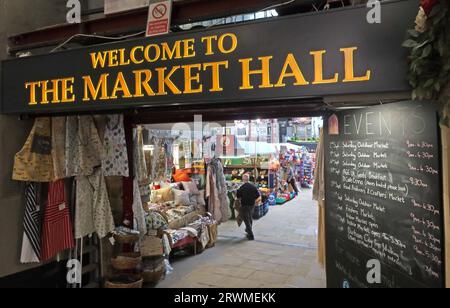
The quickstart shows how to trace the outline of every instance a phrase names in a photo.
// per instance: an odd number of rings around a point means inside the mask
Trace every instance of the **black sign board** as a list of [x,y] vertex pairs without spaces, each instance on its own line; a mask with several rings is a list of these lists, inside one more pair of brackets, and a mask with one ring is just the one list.
[[381,9],[381,24],[369,23],[367,17],[370,9],[365,6],[294,16],[196,31],[172,34],[155,38],[143,38],[37,56],[2,61],[2,71],[1,112],[7,114],[28,113],[51,113],[93,111],[200,103],[214,103],[277,100],[344,94],[357,94],[408,91],[409,87],[405,77],[407,70],[407,49],[401,47],[407,29],[413,27],[418,8],[418,0],[383,2]]
[[362,287],[444,287],[444,258],[441,162],[436,104],[429,102],[403,102],[356,110],[338,112],[329,116],[325,122],[326,184],[326,225],[327,283],[329,287],[357,288]]

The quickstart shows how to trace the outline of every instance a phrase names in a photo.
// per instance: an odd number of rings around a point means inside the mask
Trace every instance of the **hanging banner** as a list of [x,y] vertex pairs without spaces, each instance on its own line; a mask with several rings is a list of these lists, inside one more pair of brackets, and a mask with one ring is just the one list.
[[407,30],[414,26],[414,20],[418,10],[418,3],[414,0],[382,3],[380,24],[369,23],[367,17],[369,10],[366,6],[341,9],[207,29],[200,31],[182,32],[150,38],[142,38],[24,58],[11,59],[2,62],[1,112],[8,114],[94,112],[98,111],[202,103],[217,103],[280,100],[344,94],[362,94],[410,91],[406,78],[408,49],[401,47]]

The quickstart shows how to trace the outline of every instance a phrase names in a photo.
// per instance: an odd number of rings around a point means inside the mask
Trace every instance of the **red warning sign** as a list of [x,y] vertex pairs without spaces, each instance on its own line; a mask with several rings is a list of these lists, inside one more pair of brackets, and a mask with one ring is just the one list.
[[150,4],[149,11],[148,21],[147,25],[146,34],[147,37],[160,35],[169,33],[172,7],[172,1],[161,1],[159,2]]

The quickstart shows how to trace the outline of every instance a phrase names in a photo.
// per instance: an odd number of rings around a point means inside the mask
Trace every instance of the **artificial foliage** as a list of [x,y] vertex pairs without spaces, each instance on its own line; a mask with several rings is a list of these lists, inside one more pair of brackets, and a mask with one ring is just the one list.
[[447,0],[422,0],[420,12],[417,16],[415,29],[408,30],[408,38],[403,44],[404,47],[410,48],[408,80],[413,88],[413,92],[412,96],[413,100],[438,100],[440,103],[442,124],[449,125],[448,113],[443,112],[450,106],[450,96],[448,95],[450,84],[450,2]]

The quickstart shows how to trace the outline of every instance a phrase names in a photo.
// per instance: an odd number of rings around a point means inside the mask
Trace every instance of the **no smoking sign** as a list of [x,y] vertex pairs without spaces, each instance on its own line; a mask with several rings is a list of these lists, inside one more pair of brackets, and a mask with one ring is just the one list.
[[146,34],[147,37],[160,35],[169,33],[172,7],[172,1],[158,1],[160,2],[151,3],[149,9],[148,21],[147,25]]

